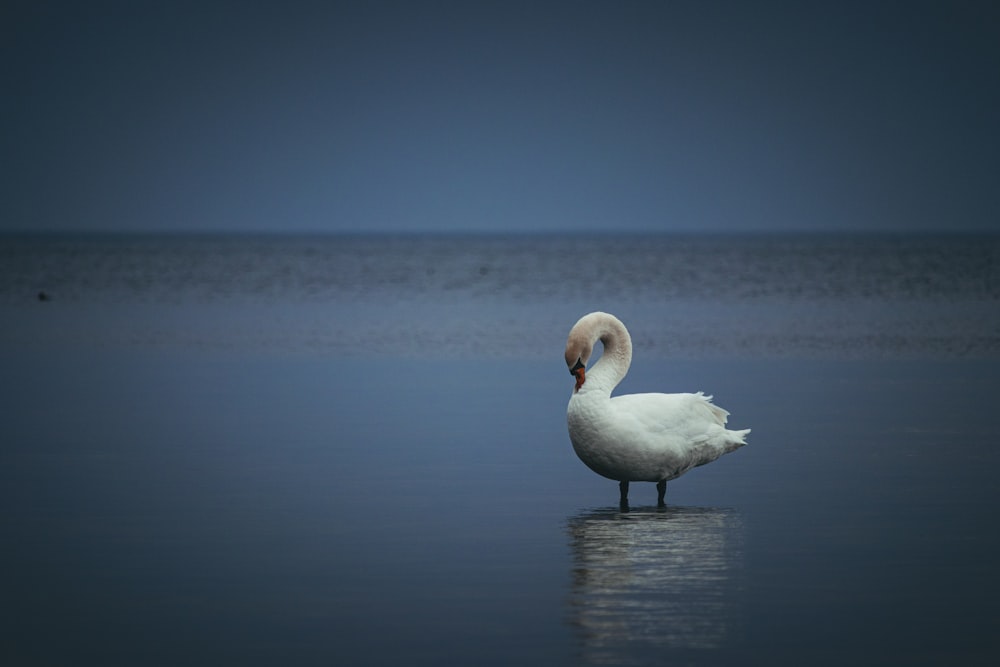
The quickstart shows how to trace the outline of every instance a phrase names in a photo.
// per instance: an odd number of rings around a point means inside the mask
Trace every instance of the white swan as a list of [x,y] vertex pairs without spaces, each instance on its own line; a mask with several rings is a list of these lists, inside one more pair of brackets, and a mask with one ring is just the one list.
[[[645,393],[611,397],[611,392],[625,376],[630,366],[632,354],[631,338],[623,323],[610,313],[594,312],[581,318],[569,332],[564,359],[577,381],[567,409],[569,435],[577,456],[594,472],[620,483],[621,505],[627,507],[629,481],[657,482],[658,504],[663,507],[666,483],[693,468],[710,462],[744,445],[749,429],[734,431],[725,429],[728,412],[711,403],[711,397],[700,393]],[[590,370],[585,370],[597,340],[603,343],[603,354]]]

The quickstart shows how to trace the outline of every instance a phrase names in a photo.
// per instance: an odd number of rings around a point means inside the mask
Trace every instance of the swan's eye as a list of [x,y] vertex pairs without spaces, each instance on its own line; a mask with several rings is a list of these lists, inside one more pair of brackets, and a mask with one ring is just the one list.
[[576,363],[569,371],[574,377],[579,370],[586,368],[579,357]]

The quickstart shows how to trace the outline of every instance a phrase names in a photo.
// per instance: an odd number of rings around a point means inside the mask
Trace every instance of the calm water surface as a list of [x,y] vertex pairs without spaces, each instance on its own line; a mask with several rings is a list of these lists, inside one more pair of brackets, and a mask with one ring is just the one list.
[[[995,240],[707,239],[616,240],[544,239],[18,239],[0,242],[4,422],[0,428],[0,519],[4,536],[0,660],[5,664],[672,664],[990,664],[999,646],[996,514],[1000,504],[990,417],[1000,396],[998,244]],[[560,360],[565,334],[578,316],[597,307],[617,312],[630,327],[638,349],[624,392],[706,390],[732,412],[731,425],[754,428],[748,446],[668,485],[668,509],[656,510],[654,485],[633,485],[631,512],[618,511],[616,485],[592,474],[572,455],[563,420],[572,381]],[[730,272],[705,267],[704,257],[723,257]]]

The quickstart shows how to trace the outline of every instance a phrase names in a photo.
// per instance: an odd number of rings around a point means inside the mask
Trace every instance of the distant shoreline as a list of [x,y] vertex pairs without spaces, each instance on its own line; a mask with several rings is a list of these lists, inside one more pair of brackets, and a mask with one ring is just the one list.
[[578,239],[599,239],[606,238],[619,240],[653,238],[658,239],[720,239],[747,240],[800,239],[809,241],[826,240],[863,240],[880,241],[932,239],[1000,239],[1000,231],[968,230],[818,230],[692,231],[521,231],[499,232],[451,231],[382,231],[360,232],[294,230],[290,231],[268,230],[231,231],[227,230],[160,230],[138,231],[114,230],[13,230],[0,232],[0,240],[18,239],[101,240],[126,239],[259,239],[376,239],[400,240],[469,239],[481,241],[515,239],[535,240],[571,238]]

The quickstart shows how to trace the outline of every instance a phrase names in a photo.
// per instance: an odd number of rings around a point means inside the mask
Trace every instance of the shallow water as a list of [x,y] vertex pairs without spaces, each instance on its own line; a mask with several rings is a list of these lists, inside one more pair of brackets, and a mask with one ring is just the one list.
[[[618,510],[616,484],[593,475],[572,455],[563,418],[572,382],[560,359],[562,340],[574,318],[548,327],[564,307],[537,295],[525,299],[519,324],[515,297],[467,294],[450,304],[437,288],[395,298],[391,288],[365,304],[329,293],[320,300],[232,295],[192,298],[192,289],[151,286],[142,298],[122,294],[98,273],[106,287],[44,302],[8,299],[4,307],[0,498],[3,636],[0,657],[5,664],[565,664],[991,664],[999,645],[996,513],[1000,504],[990,418],[1000,392],[1000,364],[989,347],[955,346],[974,335],[962,329],[949,342],[838,352],[788,340],[771,351],[742,342],[723,354],[671,343],[627,320],[640,347],[622,391],[705,390],[730,412],[733,427],[753,427],[749,445],[668,485],[666,510],[656,510],[653,484],[633,484],[631,512]],[[384,347],[324,337],[323,324],[350,315],[382,332]],[[990,293],[952,299],[987,323]],[[426,301],[432,314],[452,313],[444,336],[410,300]],[[402,345],[407,324],[427,324],[423,347]],[[533,344],[554,339],[550,353],[514,342],[518,330]],[[907,337],[892,315],[877,325],[893,336]],[[484,330],[485,347],[458,336],[466,315],[471,338]],[[395,328],[374,326],[393,320],[384,303],[402,304]],[[930,298],[921,297],[924,321],[935,322]],[[747,308],[782,310],[779,297]],[[309,315],[316,303],[340,314]],[[717,297],[708,298],[710,312],[725,313]],[[987,327],[974,333],[982,341],[998,333]],[[669,306],[647,298],[650,310]]]

